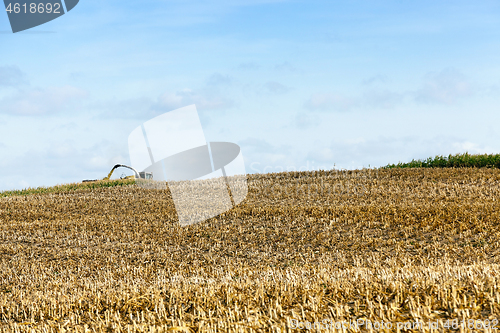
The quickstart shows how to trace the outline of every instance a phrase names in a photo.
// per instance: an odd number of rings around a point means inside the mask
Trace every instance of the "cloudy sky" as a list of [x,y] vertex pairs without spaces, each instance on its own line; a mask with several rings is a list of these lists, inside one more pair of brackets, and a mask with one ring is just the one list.
[[12,34],[6,12],[0,16],[0,190],[52,185],[104,177],[115,163],[129,163],[127,136],[135,127],[157,115],[193,103],[197,106],[207,140],[236,142],[241,146],[248,173],[298,169],[374,167],[442,154],[500,152],[500,3],[496,1],[396,1],[234,0],[230,1],[150,0],[82,0],[71,12],[51,22],[24,32]]

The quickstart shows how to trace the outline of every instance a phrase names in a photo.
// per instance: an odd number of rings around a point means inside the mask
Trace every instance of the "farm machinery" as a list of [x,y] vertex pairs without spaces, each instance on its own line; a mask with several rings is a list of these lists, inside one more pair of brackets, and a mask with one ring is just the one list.
[[[134,168],[133,167],[122,164],[116,164],[111,170],[107,176],[101,180],[109,180],[115,170],[121,167],[130,169],[134,172],[134,176],[123,177],[126,179],[139,179],[152,180],[153,178],[153,173],[151,172],[139,172]],[[98,181],[100,180],[83,180],[83,182],[91,182]]]

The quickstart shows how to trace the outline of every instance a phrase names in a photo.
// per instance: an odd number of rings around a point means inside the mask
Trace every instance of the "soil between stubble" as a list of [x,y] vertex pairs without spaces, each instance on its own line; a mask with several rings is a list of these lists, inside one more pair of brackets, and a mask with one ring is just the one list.
[[500,169],[392,169],[287,173],[248,176],[249,193],[245,201],[231,210],[207,221],[186,227],[178,227],[176,212],[168,190],[144,190],[134,185],[119,187],[4,198],[0,198],[0,322],[3,331],[64,331],[165,331],[174,329],[187,332],[254,331],[264,332],[293,331],[293,321],[335,323],[362,319],[377,322],[438,321],[442,332],[447,320],[500,320],[499,264],[500,236]]

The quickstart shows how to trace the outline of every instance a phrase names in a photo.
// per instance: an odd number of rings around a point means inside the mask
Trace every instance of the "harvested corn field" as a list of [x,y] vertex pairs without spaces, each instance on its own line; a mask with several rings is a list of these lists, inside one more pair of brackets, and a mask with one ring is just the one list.
[[287,173],[248,176],[249,193],[245,201],[232,210],[204,222],[186,227],[178,227],[176,212],[168,190],[145,190],[132,185],[0,198],[0,327],[3,331],[156,332],[206,332],[381,331],[380,324],[387,331],[467,331],[500,328],[500,169],[400,169]]

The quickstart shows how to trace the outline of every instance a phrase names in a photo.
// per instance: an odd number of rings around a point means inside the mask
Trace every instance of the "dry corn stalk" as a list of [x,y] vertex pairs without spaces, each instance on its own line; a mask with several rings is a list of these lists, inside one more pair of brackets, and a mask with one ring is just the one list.
[[287,173],[249,176],[249,193],[247,199],[235,208],[205,222],[183,228],[178,226],[176,213],[168,190],[146,190],[131,186],[4,198],[0,202],[0,330],[17,332],[102,331],[137,332],[286,332],[292,330],[293,320],[313,323],[325,320],[335,323],[356,320],[396,322],[438,321],[440,331],[445,331],[446,320],[500,320],[499,264],[500,238],[500,169],[395,169],[338,172]]

